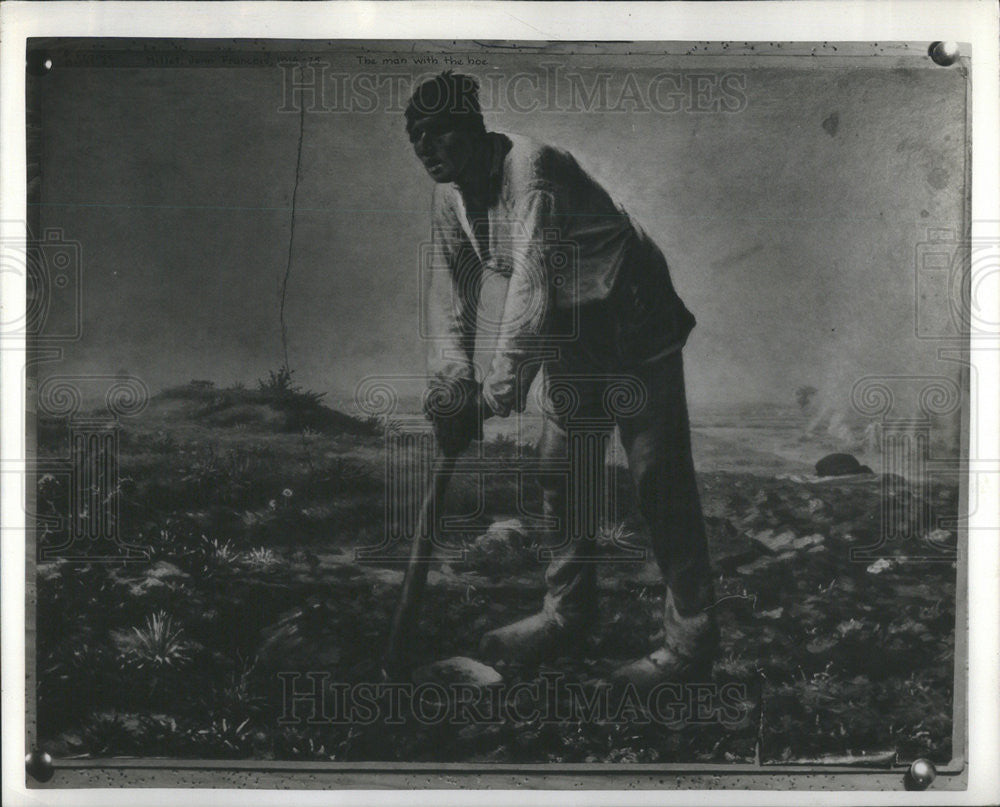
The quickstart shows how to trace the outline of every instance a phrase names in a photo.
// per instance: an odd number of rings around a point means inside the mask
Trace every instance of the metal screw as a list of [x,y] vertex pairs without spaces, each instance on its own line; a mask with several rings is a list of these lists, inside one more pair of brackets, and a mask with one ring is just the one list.
[[907,772],[905,785],[907,790],[924,790],[935,780],[937,773],[935,766],[930,760],[920,758],[913,761]]

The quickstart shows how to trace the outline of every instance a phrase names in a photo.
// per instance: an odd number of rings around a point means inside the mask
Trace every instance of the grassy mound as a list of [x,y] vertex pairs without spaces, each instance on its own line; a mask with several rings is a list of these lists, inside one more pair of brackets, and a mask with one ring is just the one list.
[[216,427],[237,427],[241,425],[287,432],[298,432],[307,429],[329,434],[371,435],[380,432],[380,425],[335,410],[322,403],[323,394],[303,389],[292,381],[293,371],[283,366],[276,371],[270,371],[268,379],[258,379],[258,389],[250,389],[240,383],[226,388],[217,388],[212,381],[193,380],[184,385],[166,389],[153,398],[154,406],[158,403],[169,409],[175,402],[181,402],[178,414],[185,419]]

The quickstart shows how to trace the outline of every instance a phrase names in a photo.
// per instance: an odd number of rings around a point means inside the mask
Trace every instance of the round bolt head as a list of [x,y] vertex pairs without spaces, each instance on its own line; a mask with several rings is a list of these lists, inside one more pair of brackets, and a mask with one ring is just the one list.
[[934,62],[942,66],[949,66],[955,63],[959,57],[959,48],[957,42],[947,41],[938,41],[931,44],[928,51],[931,58]]
[[50,780],[54,773],[53,761],[51,756],[47,752],[36,749],[28,753],[25,758],[25,762],[26,772],[37,781],[42,782],[46,782]]
[[28,53],[26,57],[26,69],[29,74],[35,76],[42,76],[49,72],[52,68],[53,62],[48,52],[35,50]]
[[937,772],[933,763],[926,759],[921,758],[913,761],[908,771],[909,784],[911,784],[913,789],[924,790],[935,780]]

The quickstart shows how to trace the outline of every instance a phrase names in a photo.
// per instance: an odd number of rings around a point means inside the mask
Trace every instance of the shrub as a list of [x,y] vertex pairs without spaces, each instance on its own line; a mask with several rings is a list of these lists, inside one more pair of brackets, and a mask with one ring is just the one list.
[[292,382],[293,371],[284,363],[275,371],[268,371],[268,379],[258,379],[259,391],[265,399],[273,402],[292,403],[304,404],[311,407],[317,406],[325,395],[311,390],[304,390],[298,385]]
[[123,659],[126,663],[138,670],[149,670],[155,677],[169,669],[178,669],[190,661],[190,643],[185,640],[182,627],[174,624],[171,616],[161,610],[147,617],[144,627],[134,627],[129,631],[115,633],[114,638]]
[[268,548],[259,547],[246,552],[242,558],[245,565],[258,570],[267,570],[272,568],[279,564],[280,560],[274,551]]
[[208,539],[203,536],[202,554],[204,559],[204,570],[209,573],[216,570],[235,567],[241,557],[240,553],[229,540],[220,543],[218,539]]

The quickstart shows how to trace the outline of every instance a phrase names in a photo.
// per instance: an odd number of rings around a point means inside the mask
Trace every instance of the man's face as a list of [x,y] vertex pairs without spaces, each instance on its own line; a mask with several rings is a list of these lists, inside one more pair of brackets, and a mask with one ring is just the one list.
[[472,138],[470,133],[454,128],[448,121],[438,118],[429,117],[414,120],[408,128],[409,139],[417,156],[432,179],[439,183],[455,182],[467,167],[473,153]]

